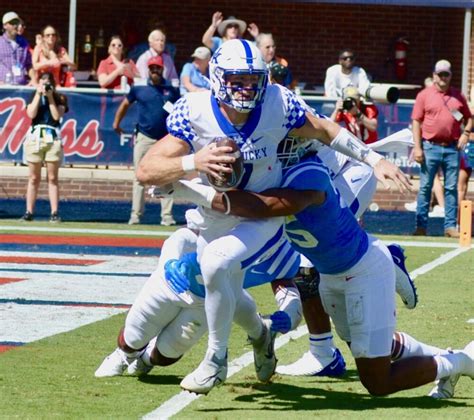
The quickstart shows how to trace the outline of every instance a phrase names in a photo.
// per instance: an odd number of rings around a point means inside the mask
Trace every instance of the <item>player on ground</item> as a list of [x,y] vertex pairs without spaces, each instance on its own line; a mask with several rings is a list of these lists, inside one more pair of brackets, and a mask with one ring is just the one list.
[[462,350],[448,351],[421,343],[405,333],[395,333],[395,269],[389,251],[380,241],[364,232],[348,208],[340,205],[339,193],[333,186],[327,169],[315,155],[309,155],[300,163],[285,171],[281,189],[270,189],[259,194],[236,190],[213,195],[211,187],[205,187],[213,196],[205,195],[215,210],[245,217],[268,217],[287,216],[286,223],[287,233],[295,249],[304,254],[321,274],[320,292],[324,308],[334,322],[338,335],[349,344],[357,366],[361,382],[372,395],[387,395],[401,390],[413,388],[437,380],[439,385],[445,385],[458,375],[465,375],[474,378],[474,340]]
[[[267,69],[260,52],[250,43],[244,40],[232,40],[223,44],[215,53],[210,64],[212,92],[198,92],[188,94],[178,101],[168,119],[169,134],[154,146],[142,160],[137,172],[137,179],[145,184],[162,186],[179,180],[189,172],[196,170],[205,175],[221,178],[220,172],[231,173],[233,169],[221,167],[236,162],[228,147],[212,147],[213,140],[220,137],[231,137],[238,143],[246,165],[246,170],[239,188],[257,191],[279,186],[281,178],[281,166],[277,157],[278,144],[290,131],[299,137],[315,138],[374,167],[377,177],[384,182],[390,177],[400,189],[409,189],[409,181],[397,167],[373,152],[343,129],[332,122],[316,118],[306,113],[292,93],[285,88],[274,85],[267,86]],[[181,385],[184,389],[198,393],[206,393],[218,382],[223,382],[227,374],[227,344],[236,303],[241,297],[244,272],[260,253],[273,251],[282,236],[282,219],[272,218],[258,221],[223,215],[199,208],[193,223],[200,228],[197,252],[206,291],[205,308],[209,331],[208,350],[204,359],[196,370],[183,379]],[[264,328],[262,335],[269,333]]]
[[[301,295],[304,316],[309,330],[309,350],[299,359],[291,364],[276,367],[277,373],[295,376],[338,376],[344,373],[343,369],[338,368],[343,363],[341,354],[334,345],[329,317],[324,311],[319,294],[319,274],[308,259],[302,254],[300,272],[295,280]],[[280,144],[279,155],[285,168],[294,164],[298,156],[302,156],[310,150],[317,152],[319,157],[328,169],[335,187],[348,207],[358,220],[361,217],[371,201],[376,189],[376,179],[371,168],[317,142],[309,142],[305,140],[289,137]],[[396,269],[396,290],[407,308],[412,309],[416,306],[417,300],[416,289],[413,282],[410,278],[404,264],[405,258],[402,248],[394,243],[388,246]]]

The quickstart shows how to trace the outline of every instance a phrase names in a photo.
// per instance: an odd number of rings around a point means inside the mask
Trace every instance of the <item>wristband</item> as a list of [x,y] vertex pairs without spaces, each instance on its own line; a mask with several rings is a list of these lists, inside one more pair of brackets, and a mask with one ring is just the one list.
[[226,204],[226,210],[224,214],[227,215],[229,215],[231,211],[231,205],[230,200],[226,192],[222,192],[224,193],[222,195],[225,200]]
[[190,154],[182,157],[182,162],[181,160],[182,166],[182,168],[184,172],[191,172],[195,170],[196,169],[195,167],[194,154]]
[[371,166],[373,169],[379,161],[383,159],[383,156],[379,154],[372,150],[370,150],[368,154],[366,156],[364,160],[364,162]]

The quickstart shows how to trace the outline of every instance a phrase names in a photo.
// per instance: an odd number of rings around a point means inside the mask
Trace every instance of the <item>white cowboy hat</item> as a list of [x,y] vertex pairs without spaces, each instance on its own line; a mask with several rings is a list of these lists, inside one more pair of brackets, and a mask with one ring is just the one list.
[[239,26],[241,34],[243,35],[247,27],[247,25],[245,21],[238,19],[233,16],[231,16],[224,20],[218,25],[217,30],[220,35],[223,36],[225,32],[226,27],[231,24],[236,24]]

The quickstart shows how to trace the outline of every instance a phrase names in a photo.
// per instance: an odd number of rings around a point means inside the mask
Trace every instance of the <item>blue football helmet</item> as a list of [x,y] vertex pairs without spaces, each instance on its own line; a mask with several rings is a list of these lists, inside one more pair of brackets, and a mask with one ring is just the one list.
[[[209,67],[210,71],[210,81],[212,92],[217,101],[225,104],[235,109],[239,112],[246,113],[251,111],[263,102],[265,92],[268,82],[268,70],[261,53],[255,45],[248,41],[240,39],[235,39],[224,42],[220,48],[216,51],[211,59]],[[227,86],[227,79],[229,75],[258,75],[258,81],[251,89],[241,86]],[[243,90],[250,90],[254,92],[253,98],[251,99],[236,97],[236,93]]]

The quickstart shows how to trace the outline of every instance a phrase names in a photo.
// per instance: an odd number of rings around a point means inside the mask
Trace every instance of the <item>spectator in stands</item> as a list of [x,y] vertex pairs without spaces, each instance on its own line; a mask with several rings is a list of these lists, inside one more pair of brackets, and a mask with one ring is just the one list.
[[26,202],[26,212],[21,220],[26,221],[32,221],[34,217],[34,209],[41,179],[41,166],[46,162],[49,198],[51,209],[50,222],[60,222],[61,220],[58,214],[59,195],[58,174],[63,157],[63,150],[59,132],[61,119],[68,109],[67,98],[56,91],[55,80],[52,73],[43,73],[40,77],[36,91],[29,102],[26,110],[28,117],[32,119],[32,125],[24,143],[24,155],[28,163],[29,173]]
[[440,167],[443,171],[444,180],[445,212],[444,224],[445,236],[452,237],[460,237],[456,227],[458,203],[458,193],[457,188],[459,172],[459,151],[464,149],[469,139],[472,126],[472,117],[466,100],[460,91],[451,86],[451,64],[446,60],[441,60],[436,63],[433,74],[433,86],[425,88],[417,95],[412,113],[412,120],[414,147],[413,152],[414,160],[421,164],[420,179],[420,185],[417,202],[416,221],[416,229],[413,235],[425,236],[427,232],[428,213],[433,180]]
[[56,86],[65,86],[66,72],[75,70],[76,66],[68,54],[67,50],[61,45],[61,39],[57,30],[52,25],[47,25],[41,32],[41,43],[34,48],[32,60],[33,67],[38,78],[43,74],[47,72],[53,74]]
[[378,138],[377,130],[378,120],[377,122],[378,110],[374,104],[367,104],[363,102],[360,93],[356,87],[350,86],[343,89],[343,98],[337,100],[335,109],[330,118],[336,122],[344,122],[346,128],[361,140],[367,144],[375,142]]
[[[292,76],[289,69],[287,60],[283,58],[276,55],[276,46],[273,37],[271,33],[260,33],[256,38],[256,44],[261,52],[269,70],[271,74],[272,72],[271,70],[273,66],[282,66],[287,68],[288,70],[282,83],[278,83],[291,89],[292,80]],[[281,71],[275,73],[281,73]]]
[[17,13],[11,11],[3,14],[2,21],[4,33],[0,38],[0,83],[16,84],[23,85],[28,84],[30,80],[34,79],[34,73],[32,68],[31,57],[28,44],[24,38],[18,35],[18,30],[21,20]]
[[172,58],[169,54],[165,52],[166,40],[166,35],[162,30],[157,29],[150,32],[148,39],[150,48],[142,54],[140,56],[137,62],[137,65],[141,78],[146,79],[148,78],[148,68],[147,64],[150,58],[157,56],[161,56],[163,60],[163,78],[174,85],[179,83],[178,75]]
[[202,46],[195,49],[192,55],[193,61],[184,65],[180,77],[180,93],[183,95],[188,92],[192,92],[206,90],[210,89],[209,75],[208,70],[211,53],[207,47]]
[[[219,11],[217,11],[213,14],[211,24],[203,35],[202,39],[202,43],[210,49],[213,54],[221,45],[224,42],[231,39],[242,38],[246,31],[247,30],[254,40],[258,36],[259,30],[256,24],[252,23],[247,26],[246,22],[231,16],[225,20],[223,18],[223,14]],[[220,36],[214,36],[216,29]]]
[[[120,124],[127,112],[130,105],[136,102],[138,106],[138,118],[133,155],[135,170],[144,155],[156,142],[167,134],[166,121],[170,107],[179,97],[178,89],[171,87],[162,76],[164,69],[163,57],[157,55],[148,60],[149,77],[147,85],[141,85],[133,86],[120,105],[115,115],[113,126],[115,131],[121,134]],[[135,179],[133,186],[133,196],[132,209],[129,224],[139,224],[144,211],[145,202],[144,197],[144,186]],[[172,214],[173,198],[161,198],[161,224],[167,226],[176,224]]]
[[111,89],[116,89],[121,87],[121,77],[126,75],[128,85],[133,85],[134,78],[139,76],[138,70],[135,64],[132,60],[123,58],[123,44],[120,36],[116,35],[111,37],[108,49],[109,56],[100,62],[97,70],[98,82],[102,88]]
[[328,68],[326,72],[326,76],[324,84],[325,94],[327,97],[334,98],[341,98],[344,88],[351,86],[355,86],[363,96],[370,85],[370,82],[364,69],[355,65],[355,53],[350,49],[343,49],[339,55],[339,63]]

